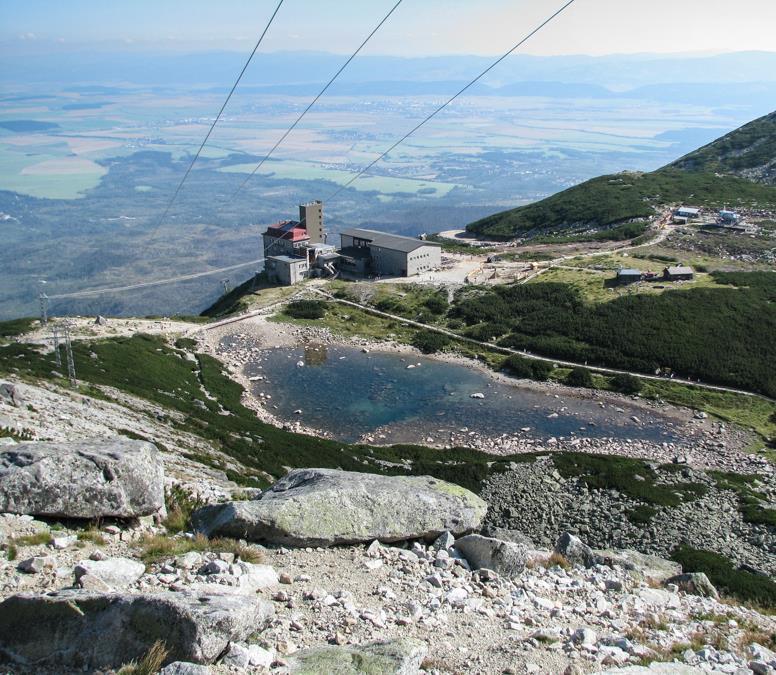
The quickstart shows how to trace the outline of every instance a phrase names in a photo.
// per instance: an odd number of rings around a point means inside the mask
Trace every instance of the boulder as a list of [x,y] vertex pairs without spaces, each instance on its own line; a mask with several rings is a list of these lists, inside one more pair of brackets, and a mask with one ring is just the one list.
[[492,525],[486,525],[481,532],[483,536],[523,545],[530,549],[534,549],[534,544],[531,539],[520,530],[510,529],[500,527]]
[[567,532],[563,532],[556,543],[554,551],[559,554],[564,556],[570,563],[580,565],[587,568],[591,567],[600,562],[598,557],[590,547],[585,544],[577,537]]
[[601,563],[611,566],[618,565],[645,578],[658,582],[662,582],[671,577],[681,574],[682,569],[680,564],[654,555],[644,554],[630,549],[612,550],[594,550],[593,552]]
[[11,447],[0,447],[0,512],[55,517],[92,519],[106,517],[131,518],[155,514],[164,508],[163,467],[160,454],[153,444],[143,441],[117,439],[91,442],[23,442]]
[[718,592],[710,581],[705,573],[699,573],[688,573],[676,575],[665,580],[665,584],[674,584],[683,592],[704,597],[719,598]]
[[23,399],[17,386],[11,383],[3,382],[0,385],[0,398],[10,404],[16,407],[21,407],[24,403]]
[[604,671],[597,671],[592,675],[705,675],[706,671],[701,669],[677,662],[653,662],[646,666],[628,666],[620,668],[608,668]]
[[324,546],[378,541],[389,542],[422,538],[431,540],[447,530],[455,535],[476,529],[484,516],[487,506],[483,500],[464,488],[427,476],[392,477],[328,469],[298,469],[292,471],[256,500],[232,502],[204,507],[193,514],[193,522],[196,530],[208,536],[229,536],[286,545],[307,546]]
[[23,669],[74,669],[87,671],[113,669],[131,661],[142,659],[156,641],[163,641],[168,651],[167,662],[184,661],[202,664],[212,663],[234,640],[243,640],[266,625],[275,611],[271,604],[246,594],[181,592],[150,594],[97,593],[80,590],[67,590],[44,595],[20,594],[9,597],[0,604],[0,662],[13,664]]
[[76,583],[79,583],[84,576],[88,575],[101,581],[109,587],[116,589],[125,587],[138,580],[145,573],[145,565],[140,562],[126,558],[110,558],[102,561],[82,560],[75,565],[74,571]]
[[455,541],[455,547],[465,558],[474,570],[484,568],[492,570],[505,577],[513,577],[519,575],[525,567],[527,552],[527,547],[523,545],[483,536],[476,534],[469,534]]
[[314,648],[297,652],[286,659],[288,672],[292,674],[305,675],[316,673],[337,673],[337,675],[363,675],[363,673],[379,673],[383,675],[417,675],[428,648],[425,643],[415,639],[398,639],[384,642],[379,642],[355,646],[349,646]]

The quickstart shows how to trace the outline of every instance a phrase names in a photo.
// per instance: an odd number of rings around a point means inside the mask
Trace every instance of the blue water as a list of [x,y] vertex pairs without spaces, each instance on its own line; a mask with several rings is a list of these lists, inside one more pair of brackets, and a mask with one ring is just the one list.
[[[363,353],[356,349],[339,346],[271,349],[246,366],[246,375],[263,375],[263,381],[253,383],[254,393],[271,394],[270,411],[283,420],[300,421],[306,426],[327,431],[335,438],[348,442],[356,441],[362,434],[381,430],[393,442],[417,442],[429,435],[439,438],[439,432],[464,428],[491,436],[519,432],[522,427],[531,427],[529,435],[538,438],[581,436],[673,441],[678,437],[670,420],[640,408],[618,414],[609,404],[604,410],[594,401],[567,396],[556,398],[552,391],[545,392],[498,382],[479,370],[428,358],[377,352]],[[470,394],[484,393],[485,399],[472,399]],[[639,417],[639,423],[630,419],[633,413]]]

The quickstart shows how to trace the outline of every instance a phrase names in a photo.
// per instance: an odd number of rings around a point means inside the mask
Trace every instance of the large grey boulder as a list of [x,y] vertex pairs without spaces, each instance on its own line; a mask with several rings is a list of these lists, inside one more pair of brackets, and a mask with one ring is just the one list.
[[45,595],[23,594],[11,596],[0,604],[0,661],[31,670],[49,668],[94,670],[116,668],[133,660],[140,660],[159,639],[169,652],[165,663],[180,661],[211,664],[233,640],[243,640],[266,625],[274,612],[272,605],[251,595],[232,593],[199,593],[189,592],[146,594],[95,593],[86,591],[68,590]]
[[376,675],[416,675],[427,652],[427,645],[419,640],[409,639],[398,639],[385,642],[379,642],[356,646],[331,647],[315,648],[301,651],[286,659],[288,672],[294,675],[319,675],[323,673],[335,673],[339,675],[362,675],[367,672]]
[[683,592],[704,597],[718,598],[719,594],[717,590],[708,578],[706,574],[701,572],[689,573],[680,574],[665,580],[665,585],[674,584]]
[[593,550],[577,537],[567,532],[563,532],[560,536],[556,543],[554,551],[563,556],[572,564],[579,565],[588,568],[598,564],[600,560]]
[[455,541],[455,547],[466,559],[474,570],[484,568],[492,570],[506,577],[513,577],[519,575],[525,567],[527,552],[527,546],[484,536],[476,534],[469,534]]
[[256,500],[233,502],[205,507],[195,512],[193,518],[195,529],[207,535],[229,536],[279,544],[303,546],[323,546],[378,541],[389,542],[418,538],[434,539],[444,531],[459,534],[478,528],[487,508],[486,503],[472,492],[458,486],[427,476],[393,477],[328,469],[300,469],[292,471]]
[[126,558],[108,558],[110,559],[96,561],[90,560],[81,560],[74,566],[75,581],[79,582],[87,575],[98,579],[108,586],[114,589],[120,589],[137,581],[145,573],[145,565],[140,562]]
[[105,517],[131,518],[155,514],[164,508],[164,496],[163,467],[159,451],[151,443],[126,439],[74,442],[23,442],[11,447],[0,447],[0,512],[43,516],[91,519]]
[[645,554],[629,549],[618,550],[604,549],[594,549],[593,553],[601,563],[612,566],[618,565],[632,572],[633,576],[640,577],[658,582],[662,582],[671,577],[681,574],[682,568],[680,564],[670,560],[653,555]]

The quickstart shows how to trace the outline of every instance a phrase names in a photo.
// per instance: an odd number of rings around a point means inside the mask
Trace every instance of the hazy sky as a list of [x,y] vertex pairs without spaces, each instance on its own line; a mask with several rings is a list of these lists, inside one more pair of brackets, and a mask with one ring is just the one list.
[[[0,39],[4,51],[91,48],[202,50],[213,49],[249,51],[278,0],[0,0]],[[520,51],[524,53],[545,55],[662,52],[776,51],[776,0],[579,0]],[[405,0],[364,53],[405,55],[462,54],[500,54],[563,4],[565,0]],[[286,0],[264,43],[263,51],[310,49],[345,53],[354,49],[396,0]]]

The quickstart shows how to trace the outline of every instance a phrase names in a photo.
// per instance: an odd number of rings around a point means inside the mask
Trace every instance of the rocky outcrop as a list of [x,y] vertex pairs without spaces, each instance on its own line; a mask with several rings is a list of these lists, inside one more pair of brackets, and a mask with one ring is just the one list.
[[487,504],[477,496],[464,488],[427,476],[392,477],[327,469],[300,469],[292,471],[257,500],[235,502],[205,507],[195,512],[193,520],[196,530],[208,536],[219,535],[245,538],[249,540],[301,546],[324,546],[372,541],[390,542],[411,539],[431,539],[446,531],[458,535],[478,528],[485,514]]
[[518,575],[525,569],[527,550],[525,546],[475,534],[470,534],[456,540],[454,546],[467,560],[472,569],[489,569],[507,577],[513,577]]
[[0,512],[70,518],[99,518],[106,517],[131,518],[155,514],[164,508],[163,467],[159,452],[152,443],[123,439],[96,442],[25,442],[0,449]]
[[288,668],[290,673],[299,675],[317,673],[336,673],[340,675],[357,675],[365,673],[378,673],[386,675],[416,675],[427,652],[427,645],[421,641],[410,639],[399,639],[357,646],[337,647],[328,647],[306,650],[299,652],[288,659]]
[[112,558],[105,560],[81,560],[75,566],[74,570],[76,582],[84,586],[88,585],[87,577],[98,580],[110,588],[119,589],[127,586],[138,580],[145,573],[145,565],[140,562],[126,558]]
[[163,641],[168,652],[167,663],[182,661],[197,663],[211,663],[224,651],[231,641],[245,639],[249,634],[262,629],[274,612],[273,606],[255,597],[239,593],[196,593],[189,591],[160,594],[104,594],[72,590],[43,595],[21,594],[12,596],[0,604],[0,661],[28,668],[68,668],[90,670],[116,668],[131,661],[142,659],[156,641]]
[[601,562],[593,550],[577,537],[565,531],[559,538],[555,546],[555,552],[565,557],[570,563],[580,565],[584,567],[590,567]]

